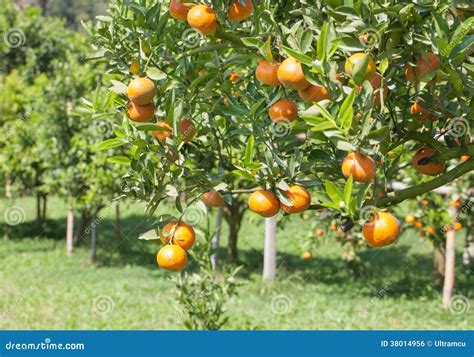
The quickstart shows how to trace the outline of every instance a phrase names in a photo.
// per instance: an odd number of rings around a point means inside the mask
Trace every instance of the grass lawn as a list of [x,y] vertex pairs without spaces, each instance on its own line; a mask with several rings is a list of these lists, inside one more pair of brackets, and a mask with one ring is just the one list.
[[[301,241],[312,227],[312,223],[295,216],[286,221],[278,232],[278,280],[271,283],[261,282],[263,238],[263,221],[249,212],[240,234],[239,259],[244,268],[240,273],[238,295],[228,302],[229,329],[474,329],[474,299],[473,283],[462,269],[460,262],[463,241],[459,239],[457,259],[456,293],[469,298],[472,304],[466,313],[458,314],[441,308],[440,286],[432,286],[432,245],[427,241],[405,233],[396,245],[379,250],[362,248],[358,254],[363,263],[350,270],[341,257],[343,249],[333,238],[323,237],[320,245],[314,252],[314,259],[308,262],[301,259]],[[0,242],[0,329],[184,329],[179,317],[181,310],[175,300],[177,293],[168,278],[172,274],[161,270],[155,264],[156,245],[137,240],[138,234],[152,228],[151,223],[142,217],[143,207],[137,204],[122,205],[121,240],[115,239],[112,214],[100,222],[98,245],[98,263],[90,264],[90,250],[86,241],[76,249],[72,257],[67,257],[65,250],[65,205],[57,199],[50,199],[47,226],[43,231],[36,228],[34,220],[35,200],[28,198],[16,200],[14,204],[26,212],[25,222],[10,229],[10,239]],[[0,206],[5,212],[7,202],[1,201]],[[0,218],[3,227],[3,213]]]

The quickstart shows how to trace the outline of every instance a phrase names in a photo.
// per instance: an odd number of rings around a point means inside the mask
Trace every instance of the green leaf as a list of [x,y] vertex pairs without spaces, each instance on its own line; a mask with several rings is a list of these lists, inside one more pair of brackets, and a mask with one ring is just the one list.
[[152,79],[157,81],[165,79],[167,76],[166,74],[159,69],[155,67],[149,67],[146,72],[148,78]]
[[255,136],[251,135],[248,140],[245,152],[245,157],[244,162],[245,160],[245,164],[249,164],[254,161],[253,160],[254,150],[253,151],[254,145],[254,137]]
[[248,173],[242,170],[233,170],[232,173],[238,176],[242,177],[251,181],[254,181],[254,177]]
[[325,121],[315,125],[312,125],[311,130],[311,131],[315,132],[322,131],[335,128],[334,124],[328,121]]
[[[259,39],[251,37],[245,37],[241,39],[245,46],[252,47],[258,49],[259,49],[264,47],[264,43]],[[263,56],[263,53],[262,54]]]
[[282,46],[282,48],[287,55],[297,60],[306,65],[311,66],[313,62],[312,58],[306,55],[293,50],[285,46]]
[[323,107],[318,103],[314,103],[314,105],[319,111],[319,112],[325,119],[334,124],[335,127],[337,127],[336,123],[336,119]]
[[338,121],[341,129],[343,132],[347,134],[352,124],[353,116],[353,105],[355,98],[355,90],[353,89],[350,94],[346,98],[341,106],[338,117]]
[[313,33],[311,30],[307,29],[308,30],[305,30],[302,36],[300,46],[301,52],[305,53],[310,51],[313,39]]
[[289,207],[292,207],[293,205],[293,201],[288,198],[285,192],[280,189],[277,189],[276,192],[276,194],[280,202]]
[[460,44],[453,48],[451,53],[449,56],[450,59],[453,59],[469,50],[470,51],[473,47],[474,49],[474,35],[468,35]]
[[124,156],[116,156],[108,159],[109,162],[124,165],[129,165],[131,164],[131,160],[128,158]]
[[365,80],[365,78],[369,61],[370,56],[366,54],[363,59],[359,61],[353,66],[352,71],[352,77],[354,81],[357,85],[361,85]]
[[154,124],[142,124],[136,126],[137,130],[142,131],[168,131],[168,129],[164,127]]
[[127,85],[119,81],[113,80],[111,80],[112,86],[108,89],[111,91],[117,94],[121,94],[120,95],[128,93],[127,92]]
[[331,199],[334,203],[339,205],[339,203],[344,201],[343,196],[340,190],[339,189],[333,182],[326,180],[325,183],[325,189],[327,194]]
[[317,55],[318,59],[322,62],[326,59],[328,41],[327,40],[327,32],[328,24],[326,21],[322,26],[320,35],[318,39],[317,46]]
[[103,142],[98,146],[96,150],[99,151],[106,150],[122,146],[126,144],[127,143],[125,140],[117,138],[112,138],[114,139],[109,139]]
[[264,55],[267,61],[271,63],[272,61],[273,63],[273,57],[271,49],[271,36],[269,36],[263,47],[264,51],[263,53],[262,51],[262,55]]
[[459,45],[472,30],[474,30],[474,17],[469,17],[469,18],[460,24],[455,31],[450,40],[449,45],[449,49],[448,53],[450,54],[452,49]]
[[450,66],[447,66],[446,69],[449,75],[449,80],[455,90],[458,94],[458,95],[462,95],[463,93],[463,81],[461,75],[455,70]]
[[345,201],[347,206],[349,206],[351,201],[352,196],[353,184],[353,179],[352,175],[350,175],[346,182],[344,189],[344,201]]
[[390,131],[390,127],[389,124],[378,129],[371,131],[367,134],[367,139],[368,139],[380,142],[386,140],[387,137]]

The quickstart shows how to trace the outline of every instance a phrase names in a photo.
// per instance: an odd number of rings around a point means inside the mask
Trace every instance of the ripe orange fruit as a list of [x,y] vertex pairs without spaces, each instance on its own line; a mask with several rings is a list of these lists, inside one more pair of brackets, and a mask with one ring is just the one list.
[[278,78],[277,74],[279,66],[279,63],[275,60],[271,63],[267,61],[263,60],[259,60],[259,63],[256,69],[256,77],[259,82],[265,85],[270,85],[268,86],[276,87],[281,84]]
[[453,207],[461,207],[461,202],[458,200],[454,201],[453,201],[449,204]]
[[316,236],[319,236],[320,237],[324,235],[324,230],[322,229],[317,229],[315,232]]
[[166,155],[169,161],[172,161],[170,162],[174,163],[179,160],[179,155],[175,152],[169,148],[167,149]]
[[161,120],[162,121],[159,121],[155,124],[167,130],[163,131],[155,131],[154,130],[153,135],[163,143],[167,140],[166,139],[172,136],[172,129],[170,125],[165,121]]
[[423,147],[418,150],[413,157],[412,164],[415,170],[425,175],[435,176],[441,173],[445,170],[446,165],[443,163],[432,162],[430,161],[426,163],[420,162],[425,159],[433,156],[437,153],[435,150],[429,147]]
[[361,44],[365,45],[369,39],[369,34],[367,33],[366,33],[359,35],[358,38]]
[[135,75],[139,74],[140,70],[140,64],[139,60],[135,59],[131,62],[129,69],[131,73]]
[[271,217],[275,216],[278,212],[280,207],[279,201],[275,193],[272,192],[272,191],[260,189],[259,191],[253,192],[249,198],[248,204],[250,209],[256,213],[264,217]]
[[298,93],[302,100],[306,102],[319,102],[323,100],[327,100],[331,99],[331,95],[328,90],[324,87],[323,87],[311,85],[305,89],[298,90]]
[[160,267],[167,270],[178,272],[182,270],[187,263],[187,255],[184,249],[177,245],[166,245],[160,249],[157,254],[157,262]]
[[146,105],[138,105],[132,102],[129,106],[127,112],[128,117],[133,121],[136,122],[149,122],[154,115],[155,110],[153,102]]
[[272,105],[269,110],[269,115],[271,119],[275,122],[281,122],[279,121],[287,122],[291,122],[295,120],[298,116],[298,109],[296,105],[292,100],[288,99],[282,99]]
[[187,17],[188,24],[201,34],[206,35],[214,35],[217,29],[217,18],[215,12],[209,7],[205,5],[200,4],[193,7],[189,11]]
[[424,226],[423,225],[421,221],[415,221],[414,226],[416,227],[414,228],[420,229]]
[[409,224],[411,224],[415,222],[416,218],[412,215],[407,215],[405,218],[405,222]]
[[455,231],[457,231],[461,230],[463,226],[462,225],[460,222],[454,222],[453,227]]
[[307,251],[303,252],[302,256],[303,260],[311,260],[313,257],[311,252]]
[[290,89],[294,89],[298,90],[305,89],[310,86],[310,83],[305,79],[301,64],[300,62],[291,57],[284,60],[280,65],[278,69],[277,74],[278,79],[283,86]]
[[416,71],[411,65],[407,64],[404,67],[404,72],[406,77],[409,82],[413,83],[417,82],[417,76]]
[[171,0],[169,7],[169,11],[171,16],[176,19],[179,20],[185,21],[187,19],[188,11],[189,13],[189,8],[185,6],[184,5],[181,1],[177,0]]
[[362,229],[364,237],[368,244],[373,247],[380,247],[388,245],[396,241],[398,237],[399,231],[399,221],[391,214],[387,212],[379,212],[369,221],[364,224]]
[[179,132],[184,142],[188,143],[188,142],[192,141],[196,133],[196,128],[193,122],[189,119],[183,119],[180,121],[179,128]]
[[230,8],[227,13],[228,20],[232,22],[240,22],[245,20],[250,17],[253,13],[254,9],[252,0],[234,0],[232,3]]
[[304,187],[297,185],[289,187],[285,192],[286,197],[292,202],[293,206],[287,206],[280,202],[280,206],[282,210],[289,214],[301,213],[308,209],[311,203],[311,197],[308,191]]
[[470,156],[468,155],[464,155],[460,157],[461,161],[464,161],[462,162],[469,160],[470,158]]
[[427,227],[426,229],[426,233],[430,235],[435,235],[436,233],[436,232],[435,228],[431,227]]
[[418,64],[418,74],[419,78],[421,78],[425,75],[435,71],[441,68],[441,63],[439,59],[435,54],[431,53],[427,53],[426,57],[423,56],[419,59]]
[[[366,54],[364,53],[356,53],[351,56],[346,60],[345,64],[344,69],[346,73],[352,76],[352,72],[354,67],[359,61],[363,60]],[[369,58],[365,75],[365,80],[369,80],[369,81],[375,76],[376,72],[376,66],[375,62],[372,57],[371,58],[369,54]]]
[[422,205],[426,207],[429,205],[429,201],[425,199],[424,198],[421,202]]
[[424,108],[417,102],[416,102],[411,106],[410,110],[411,114],[421,122],[425,122],[431,119],[434,119],[434,117],[429,111]]
[[[375,96],[375,103],[376,105],[380,105],[381,101],[381,92],[382,91],[378,90],[381,86],[382,82],[382,78],[380,74],[376,73],[374,77],[370,80],[370,83],[374,91],[376,91]],[[384,102],[387,97],[388,93],[388,86],[384,84],[383,90],[383,94]]]
[[177,220],[169,222],[162,230],[161,233],[161,240],[163,244],[168,244],[171,238],[173,244],[178,245],[183,249],[188,250],[192,248],[195,242],[195,232],[193,228],[189,225],[183,221],[178,222]]
[[359,182],[369,182],[373,180],[375,176],[376,172],[376,166],[375,162],[371,157],[363,155],[357,152],[352,152],[345,158],[342,164],[342,171],[343,175],[347,178],[351,175],[353,176],[353,180]]
[[201,200],[207,204],[212,207],[218,208],[224,206],[225,202],[223,198],[219,192],[213,190],[208,192],[207,192],[202,195]]
[[143,77],[134,79],[129,83],[127,92],[128,94],[128,98],[134,103],[140,105],[146,105],[152,103],[153,99],[156,94],[156,88],[154,83],[150,79]]
[[239,73],[235,72],[231,72],[229,75],[229,77],[230,81],[234,83],[237,82],[240,76]]

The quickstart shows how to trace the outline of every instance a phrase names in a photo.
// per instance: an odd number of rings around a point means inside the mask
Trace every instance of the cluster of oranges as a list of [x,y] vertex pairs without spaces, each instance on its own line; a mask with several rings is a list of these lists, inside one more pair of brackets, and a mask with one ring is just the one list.
[[[214,35],[217,31],[218,25],[217,17],[215,11],[207,5],[190,3],[183,3],[178,0],[171,0],[169,8],[169,12],[176,20],[187,21],[190,26],[203,35],[208,36]],[[227,13],[227,19],[231,22],[240,22],[249,18],[253,13],[254,9],[252,0],[234,0],[232,3],[230,8]]]
[[[131,103],[128,108],[127,113],[128,117],[133,121],[139,123],[145,123],[151,121],[155,114],[155,107],[153,101],[156,94],[156,87],[151,79],[144,77],[139,77],[132,80],[129,84],[127,90],[128,97]],[[179,123],[178,129],[182,140],[186,143],[190,142],[196,134],[196,127],[191,119],[183,118]],[[173,128],[164,120],[158,120],[155,124],[163,129],[152,133],[162,144],[166,144],[166,139],[173,136]],[[172,162],[176,162],[178,158],[177,154],[168,148],[167,155]],[[139,63],[134,60],[131,65],[131,71],[135,73],[139,73]]]
[[169,223],[161,230],[160,239],[164,246],[157,252],[157,262],[160,267],[167,270],[178,272],[184,269],[188,260],[186,251],[190,250],[194,245],[196,236],[193,228],[183,221],[176,221],[176,220]]
[[281,209],[287,214],[301,213],[308,209],[311,203],[311,197],[308,191],[304,187],[297,185],[293,185],[285,191],[286,198],[291,202],[291,205],[287,205],[280,201],[275,193],[270,190],[260,189],[252,193],[249,198],[248,203],[250,209],[261,216],[267,218],[275,216]]
[[153,100],[156,93],[156,88],[154,82],[147,78],[136,78],[129,83],[127,91],[128,97],[131,102],[127,111],[128,117],[135,122],[148,122],[153,118],[155,110]]
[[[463,227],[462,223],[458,221],[454,221],[451,223],[437,230],[433,226],[429,226],[429,224],[426,228],[422,221],[412,214],[410,214],[405,217],[405,222],[417,230],[421,230],[420,235],[422,237],[433,236],[441,234],[451,230],[458,231],[462,229]],[[458,200],[450,202],[450,205],[457,208],[461,207],[461,202]],[[430,206],[430,201],[424,199],[420,202],[422,206],[426,207]]]

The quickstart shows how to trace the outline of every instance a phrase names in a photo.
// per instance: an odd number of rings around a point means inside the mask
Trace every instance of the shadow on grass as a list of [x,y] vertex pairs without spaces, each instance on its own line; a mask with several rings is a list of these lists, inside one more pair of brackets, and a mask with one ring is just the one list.
[[[317,257],[310,261],[302,260],[299,255],[280,252],[278,256],[278,280],[301,281],[307,284],[334,286],[338,289],[356,289],[359,294],[369,297],[376,295],[379,290],[386,289],[389,297],[415,299],[432,296],[439,293],[441,287],[432,282],[432,258],[430,254],[420,254],[410,253],[408,246],[396,245],[382,249],[371,249],[361,250],[357,255],[359,259],[349,264],[338,257]],[[155,256],[160,247],[156,243],[139,240],[138,236],[151,228],[152,221],[144,220],[142,216],[133,215],[125,217],[121,220],[121,238],[117,239],[113,219],[103,219],[98,226],[97,253],[96,265],[100,267],[113,267],[138,266],[153,270],[157,269]],[[8,228],[9,236],[14,241],[38,238],[59,243],[65,239],[66,221],[62,220],[48,220],[40,229],[34,221]],[[245,250],[240,249],[237,263],[232,261],[232,265],[244,265],[243,269],[238,276],[243,279],[259,279],[263,268],[263,251],[253,248]],[[462,292],[469,291],[471,283],[466,275],[458,271],[455,289]],[[78,245],[83,250],[90,249],[90,236],[86,236]],[[227,264],[225,247],[218,250],[219,262]],[[191,260],[187,271],[193,273],[196,269],[196,264]],[[46,245],[39,250],[45,251],[51,248]],[[76,218],[76,229],[80,223]]]

